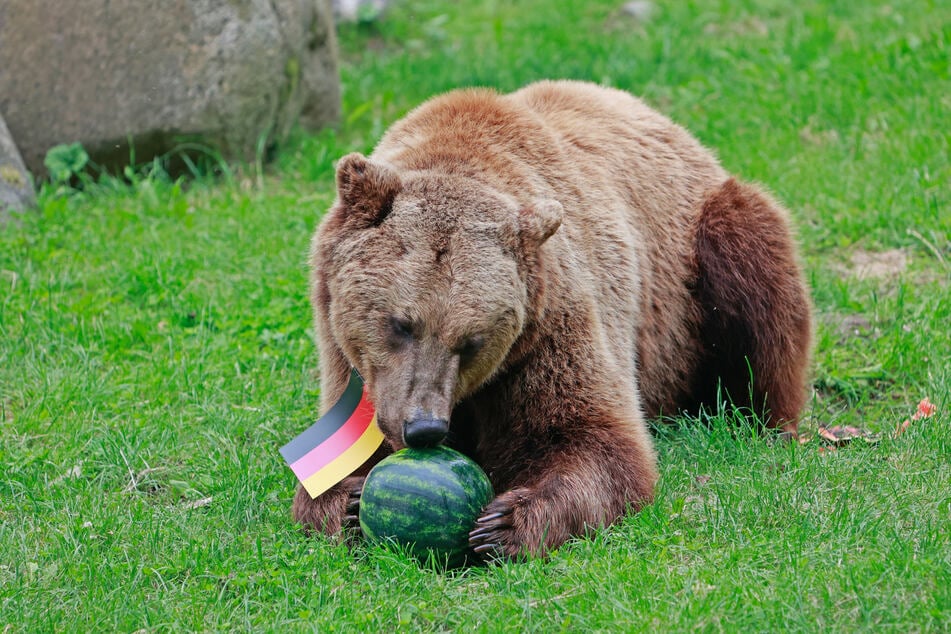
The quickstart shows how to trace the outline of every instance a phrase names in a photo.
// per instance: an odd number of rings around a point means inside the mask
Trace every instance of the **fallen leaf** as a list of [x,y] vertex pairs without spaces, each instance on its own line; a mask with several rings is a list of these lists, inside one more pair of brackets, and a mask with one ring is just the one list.
[[916,421],[933,416],[937,411],[937,406],[931,403],[929,397],[924,397],[918,404],[915,412],[910,419],[906,419],[898,425],[893,433],[893,437],[896,438],[903,434],[910,426],[912,421]]
[[916,412],[912,416],[912,420],[916,420],[933,416],[937,412],[937,408],[926,396],[918,404]]
[[878,435],[858,427],[843,425],[836,425],[838,426],[826,427],[820,426],[817,431],[818,435],[824,440],[835,445],[842,445],[850,442],[855,439],[862,439],[869,443],[874,443],[879,441]]

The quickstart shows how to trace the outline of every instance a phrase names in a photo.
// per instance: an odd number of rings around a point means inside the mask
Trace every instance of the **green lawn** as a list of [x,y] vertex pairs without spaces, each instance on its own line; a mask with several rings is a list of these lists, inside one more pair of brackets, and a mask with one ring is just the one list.
[[[265,174],[239,167],[231,180],[176,181],[148,172],[131,185],[109,180],[74,193],[44,189],[38,213],[0,230],[0,632],[83,631],[432,631],[949,631],[951,627],[951,387],[951,5],[936,0],[852,2],[704,1],[656,3],[651,19],[641,24],[620,12],[621,1],[402,2],[384,21],[341,29],[345,120],[338,132],[296,137]],[[793,212],[817,309],[814,395],[803,426],[853,424],[881,434],[880,442],[820,451],[820,444],[774,445],[716,415],[705,426],[689,420],[656,429],[663,473],[655,504],[592,539],[569,543],[548,559],[440,575],[381,548],[347,548],[301,535],[288,513],[296,482],[276,450],[312,421],[318,398],[305,260],[310,233],[333,197],[333,160],[351,150],[368,151],[387,125],[431,94],[473,83],[509,90],[542,77],[583,78],[631,90],[690,129],[735,173],[768,186]],[[927,396],[939,410],[894,439],[892,432]]]

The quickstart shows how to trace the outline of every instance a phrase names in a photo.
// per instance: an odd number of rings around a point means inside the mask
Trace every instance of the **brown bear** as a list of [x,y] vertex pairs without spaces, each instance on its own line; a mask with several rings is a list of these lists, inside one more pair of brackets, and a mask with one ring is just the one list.
[[429,101],[392,126],[371,155],[347,154],[337,165],[338,198],[321,223],[312,244],[313,289],[324,411],[340,397],[353,367],[364,377],[386,441],[374,457],[353,475],[314,500],[301,487],[292,506],[297,521],[330,534],[354,527],[363,478],[374,462],[398,448],[447,443],[482,465],[498,494],[475,523],[469,541],[476,552],[514,556],[545,552],[650,502],[659,473],[646,418],[716,405],[719,393],[758,414],[769,426],[794,433],[803,403],[811,339],[811,309],[785,210],[761,190],[730,178],[712,154],[684,130],[627,93],[581,82],[538,82],[506,96],[484,89],[455,91]]

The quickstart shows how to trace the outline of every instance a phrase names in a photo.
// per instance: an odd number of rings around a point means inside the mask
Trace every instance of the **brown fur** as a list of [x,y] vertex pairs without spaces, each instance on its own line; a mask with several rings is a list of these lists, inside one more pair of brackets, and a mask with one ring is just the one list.
[[[403,446],[402,425],[416,410],[450,420],[449,443],[483,465],[499,495],[484,511],[471,540],[474,547],[510,555],[543,552],[650,502],[657,477],[656,458],[644,418],[714,403],[718,386],[777,425],[793,431],[803,400],[810,341],[810,311],[784,209],[757,189],[730,179],[712,155],[682,129],[626,93],[576,82],[542,82],[506,96],[483,90],[458,91],[430,100],[392,127],[369,158],[350,154],[338,163],[338,199],[322,223],[313,242],[314,300],[322,375],[322,407],[326,410],[341,395],[352,365],[365,377],[390,451]],[[332,534],[354,519],[347,489],[359,488],[360,473],[315,500],[298,493],[293,515],[304,524]]]

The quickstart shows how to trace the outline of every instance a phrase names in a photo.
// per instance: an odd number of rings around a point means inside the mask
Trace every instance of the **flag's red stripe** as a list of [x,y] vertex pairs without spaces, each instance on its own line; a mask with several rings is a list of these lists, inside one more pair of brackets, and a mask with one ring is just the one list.
[[357,441],[372,421],[374,414],[374,409],[365,392],[363,397],[351,416],[343,426],[323,442],[290,465],[292,469],[299,479],[303,481],[324,467],[345,451]]

